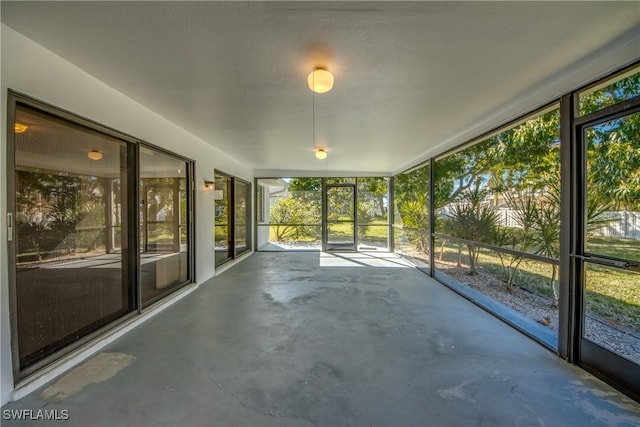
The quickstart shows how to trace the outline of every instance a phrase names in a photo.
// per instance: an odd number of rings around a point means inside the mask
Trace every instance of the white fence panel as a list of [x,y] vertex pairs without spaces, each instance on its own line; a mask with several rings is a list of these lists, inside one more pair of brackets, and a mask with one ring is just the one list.
[[517,218],[517,211],[512,209],[506,208],[497,209],[498,214],[498,218],[500,225],[509,227],[520,228],[521,226]]
[[620,211],[606,211],[597,218],[608,221],[594,234],[604,236],[628,238],[640,239],[640,212]]
[[[597,219],[606,221],[594,234],[601,236],[640,239],[640,212],[622,211],[605,211]],[[501,208],[497,210],[500,225],[517,228],[521,227],[517,219],[517,211],[509,208]]]

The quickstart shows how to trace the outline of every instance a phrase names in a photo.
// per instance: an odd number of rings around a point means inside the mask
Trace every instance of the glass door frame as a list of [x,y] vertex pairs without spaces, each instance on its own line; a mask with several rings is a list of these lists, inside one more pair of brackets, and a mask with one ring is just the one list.
[[[113,130],[95,122],[10,89],[7,98],[7,144],[6,181],[7,253],[10,332],[11,340],[11,359],[14,386],[20,382],[111,329],[116,325],[126,322],[139,313],[138,251],[136,250],[139,240],[137,170],[138,140]],[[128,284],[122,293],[128,297],[128,305],[123,312],[110,318],[103,324],[81,331],[75,341],[68,342],[25,366],[21,366],[19,349],[18,314],[17,281],[16,261],[17,257],[15,220],[16,216],[16,194],[15,181],[16,165],[15,156],[16,152],[14,127],[8,125],[15,122],[16,110],[20,106],[35,110],[54,120],[58,119],[67,122],[72,126],[89,129],[126,144],[126,162],[121,165],[127,168],[124,174],[127,181],[124,197],[127,208],[123,213],[121,226],[127,230],[122,237],[122,279]]]
[[[234,201],[235,197],[235,188],[233,178],[233,176],[220,171],[216,169],[214,172],[214,182],[216,182],[220,179],[225,179],[225,184],[226,198],[225,203],[226,215],[227,217],[225,226],[227,230],[226,237],[226,257],[218,259],[218,253],[223,254],[222,250],[219,251],[214,248],[214,264],[216,268],[234,259],[235,249],[234,239],[235,219]],[[216,204],[220,203],[220,200],[214,200],[214,227],[223,224],[216,224],[217,210]],[[219,190],[216,186],[216,190],[221,191],[221,189]],[[216,230],[214,229],[214,234]]]
[[[141,237],[144,243],[141,248],[138,242],[138,248],[136,256],[137,268],[136,275],[138,312],[140,313],[150,306],[184,286],[196,282],[195,253],[195,215],[194,211],[195,201],[195,187],[194,183],[195,167],[195,161],[144,141],[137,141],[135,148],[136,161],[135,174],[135,196],[136,204],[144,207],[144,214],[138,210],[135,224],[144,223],[144,226],[135,227],[138,234],[136,238],[139,243]],[[174,215],[177,215],[177,221],[174,225],[174,243],[177,236],[179,246],[181,231],[185,227],[187,239],[186,279],[167,288],[166,292],[161,293],[147,301],[143,301],[142,288],[142,256],[148,245],[147,195],[141,193],[141,188],[147,188],[147,184],[141,185],[146,178],[142,178],[142,167],[143,157],[140,152],[141,148],[158,154],[167,156],[184,163],[185,175],[186,219],[186,223],[182,224],[179,214],[180,208],[180,192],[179,187],[174,187],[174,206]]]
[[[225,226],[227,230],[226,238],[227,242],[226,254],[224,259],[217,257],[218,253],[224,253],[215,249],[215,236],[214,239],[214,266],[217,268],[235,259],[239,256],[252,251],[253,245],[253,238],[252,234],[253,226],[251,222],[252,216],[253,197],[252,186],[250,182],[219,170],[215,168],[214,173],[214,182],[220,179],[225,179],[226,203],[227,218]],[[239,184],[247,186],[248,192],[248,196],[246,200],[246,211],[244,221],[247,223],[243,225],[246,229],[246,244],[242,250],[238,250],[236,243],[238,221],[236,219],[236,197],[238,193]],[[214,237],[216,231],[215,227],[223,224],[216,224],[217,206],[218,200],[214,200]]]
[[[188,279],[157,298],[164,298],[180,288],[196,281],[195,272],[195,187],[193,179],[195,165],[194,161],[83,117],[13,90],[9,89],[7,99],[7,124],[14,124],[16,117],[16,108],[23,107],[37,111],[51,119],[64,121],[74,127],[97,133],[125,144],[126,161],[121,161],[121,167],[125,169],[120,178],[126,177],[126,182],[120,181],[123,188],[123,206],[120,227],[127,230],[121,236],[120,249],[123,263],[122,277],[128,286],[121,292],[129,298],[126,309],[100,324],[81,330],[73,341],[59,347],[25,366],[20,365],[18,318],[17,282],[16,259],[16,231],[15,227],[16,209],[16,160],[15,132],[13,126],[7,126],[6,198],[7,240],[7,262],[11,358],[14,385],[27,381],[30,376],[61,360],[75,350],[100,337],[117,326],[132,320],[147,308],[141,303],[140,258],[140,193],[140,148],[144,147],[158,152],[162,152],[185,162],[187,169],[186,189],[187,193],[187,219],[186,230],[188,242]],[[107,237],[107,251],[111,251],[113,242],[112,237]],[[109,219],[105,219],[105,229],[113,227]],[[110,209],[111,202],[107,201],[105,209]]]
[[587,170],[586,129],[616,119],[640,112],[640,98],[635,98],[629,101],[609,107],[595,113],[574,120],[571,162],[572,177],[571,192],[571,229],[572,235],[570,249],[570,287],[573,291],[573,309],[570,351],[570,359],[591,373],[613,383],[630,395],[640,399],[640,366],[609,350],[583,337],[585,325],[584,293],[586,289],[586,269],[589,264],[601,265],[618,268],[627,271],[640,271],[637,263],[633,261],[599,254],[586,250],[586,241],[587,221],[586,217],[587,193]]
[[[327,184],[325,179],[322,180],[322,252],[335,252],[339,251],[346,252],[357,252],[358,243],[357,226],[357,208],[358,204],[357,195],[357,184],[355,183]],[[328,194],[330,188],[350,188],[353,193],[353,218],[349,220],[330,221],[328,217]],[[353,224],[353,244],[333,245],[329,244],[329,224],[338,222],[351,223]]]

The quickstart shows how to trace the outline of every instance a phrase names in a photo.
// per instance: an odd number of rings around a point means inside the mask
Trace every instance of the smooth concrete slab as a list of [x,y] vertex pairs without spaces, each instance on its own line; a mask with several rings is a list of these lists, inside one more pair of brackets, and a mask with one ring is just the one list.
[[[640,406],[582,370],[561,361],[555,355],[391,254],[334,254],[308,253],[256,253],[104,349],[131,362],[113,375],[96,382],[89,380],[77,393],[46,398],[42,389],[3,408],[2,426],[53,425],[80,426],[555,426],[640,426]],[[8,421],[5,410],[68,411],[67,421]]]

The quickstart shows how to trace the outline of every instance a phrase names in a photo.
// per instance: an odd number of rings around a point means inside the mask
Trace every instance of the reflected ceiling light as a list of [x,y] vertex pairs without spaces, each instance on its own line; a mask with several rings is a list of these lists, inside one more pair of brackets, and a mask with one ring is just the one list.
[[15,123],[14,126],[14,132],[17,133],[25,133],[28,128],[28,126],[20,123]]
[[103,157],[103,153],[97,150],[92,150],[87,153],[87,157],[92,160],[101,160]]
[[316,150],[315,157],[318,159],[322,160],[326,158],[328,154],[327,153],[324,148],[319,148]]
[[313,71],[308,75],[308,85],[311,90],[316,93],[325,93],[331,90],[333,86],[334,82],[334,76],[329,72],[325,66],[315,66]]

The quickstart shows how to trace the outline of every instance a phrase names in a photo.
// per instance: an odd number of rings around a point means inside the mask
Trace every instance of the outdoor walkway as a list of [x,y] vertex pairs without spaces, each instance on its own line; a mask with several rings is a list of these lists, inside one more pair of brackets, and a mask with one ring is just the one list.
[[[3,408],[2,426],[310,426],[640,426],[640,406],[580,369],[562,362],[552,353],[407,264],[393,254],[335,254],[299,253],[255,253],[103,350],[99,355],[49,386]],[[67,411],[67,421],[6,421],[6,411],[19,409]]]

